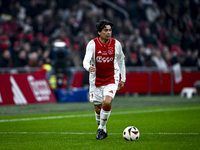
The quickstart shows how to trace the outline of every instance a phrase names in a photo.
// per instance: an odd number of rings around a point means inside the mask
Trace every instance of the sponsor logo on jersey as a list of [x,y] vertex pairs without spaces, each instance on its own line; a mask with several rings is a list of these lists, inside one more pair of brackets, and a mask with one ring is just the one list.
[[98,51],[98,54],[103,53],[100,51]]
[[27,78],[27,79],[36,99],[36,100],[40,102],[41,101],[49,101],[50,99],[51,92],[49,87],[48,86],[48,82],[47,84],[46,80],[42,79],[43,80],[38,80],[34,79],[34,77],[30,75]]
[[108,63],[114,60],[114,58],[112,57],[107,57],[97,56],[96,59],[97,62],[102,63]]

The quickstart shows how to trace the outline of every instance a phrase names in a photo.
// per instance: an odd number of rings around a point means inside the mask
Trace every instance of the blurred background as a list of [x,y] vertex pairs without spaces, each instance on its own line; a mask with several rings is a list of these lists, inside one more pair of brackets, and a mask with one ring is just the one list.
[[[134,95],[141,94],[164,94],[173,95],[181,92],[184,87],[194,87],[194,85],[200,78],[200,0],[194,0],[115,0],[50,0],[0,0],[0,76],[1,80],[6,80],[4,86],[7,82],[11,82],[11,85],[16,85],[18,77],[25,73],[32,74],[34,78],[28,78],[34,83],[34,87],[42,90],[42,86],[39,87],[36,80],[35,73],[39,73],[42,77],[38,77],[38,81],[44,78],[50,85],[50,87],[54,92],[56,99],[60,101],[58,95],[55,94],[57,89],[61,89],[83,88],[88,86],[88,73],[82,68],[82,63],[87,43],[97,36],[95,25],[100,19],[106,19],[114,23],[113,30],[113,37],[120,41],[126,58],[127,74],[127,81],[125,86],[118,94]],[[3,103],[4,92],[1,91],[4,87],[0,89],[0,104]],[[18,85],[23,94],[23,85]],[[69,93],[63,93],[60,95],[66,95]],[[1,86],[3,86],[3,81],[1,81]],[[13,75],[14,80],[10,79]],[[26,95],[23,96],[28,99]]]

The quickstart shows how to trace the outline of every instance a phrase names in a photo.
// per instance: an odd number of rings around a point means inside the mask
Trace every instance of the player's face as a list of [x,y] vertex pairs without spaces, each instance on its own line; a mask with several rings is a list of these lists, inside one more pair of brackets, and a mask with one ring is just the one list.
[[109,40],[111,38],[112,34],[112,29],[110,25],[105,25],[105,28],[100,32],[98,32],[100,36],[100,38],[102,38],[104,40]]

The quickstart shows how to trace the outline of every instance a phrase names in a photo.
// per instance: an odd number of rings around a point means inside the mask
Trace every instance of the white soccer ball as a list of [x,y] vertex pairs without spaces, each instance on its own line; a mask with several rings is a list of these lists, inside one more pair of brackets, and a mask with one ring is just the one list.
[[123,136],[125,140],[130,141],[137,141],[139,138],[140,134],[139,130],[135,127],[134,126],[130,126],[126,128],[125,128],[123,132]]

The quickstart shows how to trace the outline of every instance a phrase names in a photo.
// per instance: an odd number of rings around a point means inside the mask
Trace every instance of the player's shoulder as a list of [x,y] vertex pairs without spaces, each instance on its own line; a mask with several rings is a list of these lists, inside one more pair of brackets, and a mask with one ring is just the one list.
[[89,41],[87,45],[87,46],[91,46],[95,44],[94,39],[93,39]]
[[115,45],[121,45],[121,44],[117,39],[113,38],[111,39],[115,40]]
[[92,39],[87,43],[90,44],[94,43],[94,39]]
[[119,43],[119,41],[117,39],[113,38],[110,39],[115,42],[116,44],[116,42]]

